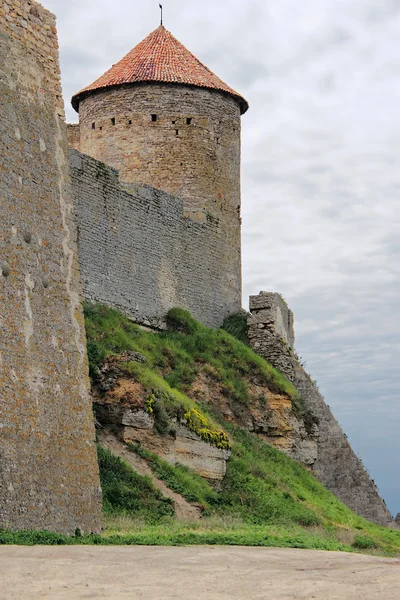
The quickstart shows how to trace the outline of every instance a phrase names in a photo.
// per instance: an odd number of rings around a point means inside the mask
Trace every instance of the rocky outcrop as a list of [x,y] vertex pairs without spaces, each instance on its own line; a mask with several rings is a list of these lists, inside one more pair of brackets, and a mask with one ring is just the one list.
[[222,480],[226,472],[226,463],[230,455],[230,451],[217,448],[205,442],[183,425],[176,425],[174,435],[160,435],[155,428],[141,428],[140,416],[137,422],[128,427],[123,427],[121,434],[125,443],[139,443],[171,464],[179,463],[190,468],[203,477],[212,480]]
[[179,463],[190,468],[200,475],[210,480],[221,480],[226,475],[226,463],[230,455],[230,451],[213,446],[202,439],[194,432],[190,430],[184,418],[173,418],[169,429],[160,433],[157,429],[157,421],[148,402],[148,391],[121,367],[122,363],[132,361],[143,362],[143,357],[135,353],[127,353],[117,358],[111,357],[102,364],[100,381],[94,390],[94,407],[98,425],[108,428],[112,427],[119,440],[127,444],[139,444],[162,458],[171,464]]
[[304,466],[309,467],[315,462],[317,455],[317,443],[319,435],[319,427],[315,422],[309,427],[297,413],[290,398],[283,393],[272,392],[264,382],[250,376],[246,376],[249,398],[246,403],[239,403],[233,398],[225,394],[223,388],[209,373],[210,369],[201,370],[189,391],[190,396],[212,406],[216,411],[221,412],[225,419],[242,427],[255,434],[274,447],[284,452],[289,456],[301,462]]
[[[183,418],[173,420],[170,428],[160,433],[155,416],[146,405],[149,391],[128,374],[125,365],[130,362],[146,362],[145,356],[134,352],[127,352],[117,357],[110,357],[102,363],[99,382],[93,390],[95,412],[98,423],[107,428],[114,427],[120,441],[127,443],[140,444],[172,464],[179,463],[189,467],[202,476],[211,480],[221,480],[226,472],[226,463],[229,457],[229,451],[218,448],[206,442],[188,428]],[[220,383],[213,376],[211,367],[199,369],[198,376],[187,393],[191,398],[206,403],[222,414],[227,421],[238,425],[256,434],[265,441],[310,468],[316,460],[319,429],[316,423],[306,423],[297,413],[290,398],[285,394],[271,391],[266,384],[255,376],[246,375],[249,398],[246,403],[240,403],[225,392]]]
[[294,339],[293,326],[293,316],[282,297],[276,294],[262,292],[258,295],[250,298],[250,315],[248,321],[249,329],[248,333],[250,344],[253,349],[279,370],[293,383],[300,393],[305,421],[312,425],[313,421],[318,425],[318,436],[315,436],[316,444],[316,458],[311,464],[312,470],[316,477],[344,503],[358,514],[378,524],[397,527],[389,512],[374,483],[353,451],[346,437],[315,384],[296,358],[293,348]]

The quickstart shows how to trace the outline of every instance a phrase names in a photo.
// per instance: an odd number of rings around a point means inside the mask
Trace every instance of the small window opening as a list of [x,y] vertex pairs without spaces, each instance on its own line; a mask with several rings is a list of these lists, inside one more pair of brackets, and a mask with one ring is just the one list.
[[152,114],[151,117],[152,122],[156,122],[157,120],[157,116],[156,114]]
[[101,132],[103,129],[102,125],[99,129]]
[[92,129],[95,130],[96,128],[96,124],[94,123],[92,123]]
[[176,124],[176,120],[174,120],[173,119],[172,124]]
[[186,121],[187,125],[191,125],[192,123],[192,118],[187,118]]
[[180,130],[176,129],[176,136],[179,136],[179,131]]
[[114,127],[116,124],[116,120],[113,116],[113,118],[111,118],[111,123]]
[[132,120],[129,120],[129,125],[132,125]]

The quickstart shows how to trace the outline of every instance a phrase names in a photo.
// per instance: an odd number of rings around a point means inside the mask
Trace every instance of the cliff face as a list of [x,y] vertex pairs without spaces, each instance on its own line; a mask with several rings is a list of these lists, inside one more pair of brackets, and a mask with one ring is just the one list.
[[161,428],[153,407],[154,392],[136,380],[124,367],[128,362],[139,362],[145,358],[136,352],[117,357],[111,357],[103,362],[99,381],[93,390],[94,408],[98,424],[106,431],[112,431],[124,444],[139,444],[173,465],[177,463],[188,467],[203,477],[210,480],[222,480],[226,472],[226,463],[231,452],[227,449],[219,448],[204,440],[187,426],[187,419],[173,416],[168,426]]
[[[118,364],[123,365],[123,358],[113,358],[104,360],[101,369],[104,373],[109,373],[93,389],[94,408],[98,424],[106,430],[112,430],[123,443],[139,444],[172,464],[178,463],[187,466],[205,478],[212,480],[222,480],[226,471],[226,463],[231,453],[227,450],[218,448],[203,440],[186,426],[185,419],[179,420],[173,417],[170,429],[160,433],[154,414],[148,412],[148,397],[152,392],[123,370],[119,370]],[[187,392],[189,397],[202,403],[221,414],[226,420],[256,434],[262,439],[308,467],[314,464],[317,458],[318,436],[318,427],[314,424],[310,430],[301,417],[297,415],[290,398],[285,394],[271,391],[265,383],[254,381],[251,377],[248,382],[249,398],[246,404],[241,405],[234,399],[226,394],[207,367],[199,370],[195,380]],[[109,375],[111,369],[113,375]]]
[[230,396],[215,378],[209,368],[200,371],[195,381],[188,392],[191,397],[207,403],[215,410],[221,413],[227,421],[238,425],[257,435],[265,441],[308,467],[314,463],[317,457],[317,442],[319,434],[318,426],[313,423],[310,428],[298,412],[288,395],[271,390],[267,384],[255,376],[248,376],[244,378],[248,389],[248,401],[242,404],[237,402],[236,398]]
[[258,296],[250,297],[250,307],[251,315],[248,320],[250,345],[253,349],[284,374],[295,386],[301,394],[304,413],[310,416],[318,425],[318,434],[316,435],[315,460],[309,463],[315,476],[343,502],[358,514],[378,524],[396,526],[374,483],[365,470],[361,462],[354,453],[344,433],[312,380],[298,361],[293,351],[294,334],[293,329],[293,316],[280,295],[262,292]]

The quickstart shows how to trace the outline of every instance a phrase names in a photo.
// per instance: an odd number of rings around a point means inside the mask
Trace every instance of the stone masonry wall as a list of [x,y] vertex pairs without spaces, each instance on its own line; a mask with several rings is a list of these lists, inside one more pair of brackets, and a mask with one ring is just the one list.
[[254,328],[258,324],[260,329],[266,329],[275,336],[279,336],[290,348],[294,348],[294,317],[293,313],[288,307],[285,301],[281,295],[277,293],[260,292],[259,296],[250,296],[250,311],[252,315],[251,323]]
[[282,330],[282,318],[289,313],[286,304],[278,294],[261,292],[258,296],[250,296],[249,338],[252,348],[285,375],[294,384],[301,394],[306,409],[317,419],[319,432],[317,444],[317,458],[312,466],[313,474],[343,502],[358,514],[378,524],[396,526],[375,485],[365,470],[361,462],[354,453],[346,437],[313,381],[298,361],[293,350],[293,345],[289,345],[288,341],[294,339],[294,333],[287,335]]
[[0,7],[0,343],[0,529],[51,530],[68,533],[98,531],[101,526],[101,494],[94,437],[94,427],[89,391],[84,326],[80,303],[79,273],[75,248],[76,233],[71,218],[72,204],[68,189],[67,143],[59,76],[57,39],[54,16],[32,0],[2,0]]
[[68,124],[67,127],[68,144],[70,148],[80,151],[80,128],[79,124]]
[[240,153],[241,119],[239,103],[231,97],[222,93],[194,87],[168,84],[135,84],[97,92],[82,100],[79,109],[80,131],[80,151],[118,170],[121,182],[152,186],[183,200],[187,216],[195,219],[207,212],[220,221],[221,242],[219,255],[220,275],[224,280],[224,285],[239,309],[241,305],[241,282]]
[[72,180],[77,214],[79,257],[85,297],[90,300],[107,304],[119,308],[139,322],[156,327],[165,327],[165,316],[169,309],[176,306],[188,309],[194,317],[209,326],[220,326],[225,317],[237,311],[240,307],[232,296],[230,288],[222,275],[223,267],[220,263],[221,248],[225,243],[218,221],[202,212],[202,219],[194,220],[184,217],[183,201],[158,190],[148,187],[132,186],[130,193],[123,189],[119,182],[117,171],[77,151],[71,151]]

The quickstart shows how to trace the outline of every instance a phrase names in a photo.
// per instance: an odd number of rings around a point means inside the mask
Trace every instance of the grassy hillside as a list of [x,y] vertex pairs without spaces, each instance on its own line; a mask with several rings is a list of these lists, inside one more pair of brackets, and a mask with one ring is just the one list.
[[[226,441],[232,451],[225,478],[217,490],[202,478],[183,467],[173,467],[139,446],[130,448],[147,459],[154,473],[172,489],[190,501],[200,503],[205,508],[205,520],[192,531],[197,534],[211,521],[214,533],[233,523],[235,532],[246,531],[247,543],[251,543],[251,531],[269,533],[290,532],[289,538],[294,532],[298,544],[305,540],[317,546],[342,547],[381,549],[388,552],[400,552],[400,533],[375,526],[356,515],[320,484],[309,471],[257,437],[225,421],[219,413],[195,399],[188,397],[187,393],[200,368],[206,368],[213,376],[240,405],[248,402],[248,391],[244,376],[250,372],[268,384],[270,389],[287,394],[301,410],[301,399],[292,384],[249,348],[223,330],[211,330],[198,323],[185,311],[174,309],[168,315],[169,331],[154,334],[143,330],[116,311],[102,306],[86,306],[86,316],[91,376],[96,379],[100,362],[111,353],[119,354],[128,350],[141,353],[147,360],[146,364],[128,363],[127,368],[151,393],[153,411],[160,413],[166,430],[171,417],[178,411],[195,414],[198,421],[193,427],[198,433],[203,429],[219,435],[214,441],[218,446],[218,439]],[[125,520],[108,520],[110,525],[118,523],[130,532],[129,517],[137,517],[130,511],[124,514]],[[183,526],[169,523],[170,535]],[[152,524],[147,520],[147,528]]]
[[191,428],[210,443],[232,450],[224,480],[214,487],[188,468],[170,465],[141,446],[130,446],[130,450],[145,459],[156,477],[190,502],[200,504],[204,510],[203,518],[196,522],[178,522],[174,517],[174,505],[156,489],[150,479],[139,475],[124,461],[99,448],[99,459],[107,529],[103,535],[71,538],[45,533],[0,534],[0,543],[163,544],[233,544],[292,547],[374,552],[390,555],[400,554],[400,532],[376,526],[357,516],[319,483],[309,471],[256,436],[225,420],[219,411],[202,402],[201,396],[189,397],[190,387],[200,370],[207,371],[213,381],[241,407],[249,401],[248,375],[268,384],[268,388],[290,398],[296,410],[302,412],[301,399],[292,384],[249,348],[223,330],[211,330],[199,324],[185,311],[174,309],[168,315],[169,330],[162,333],[153,333],[142,330],[119,313],[103,306],[86,306],[86,320],[91,378],[95,382],[99,375],[99,367],[104,358],[130,351],[141,354],[145,362],[127,362],[124,368],[149,392],[146,401],[147,410],[155,415],[159,432],[169,432],[177,415],[184,416]]

